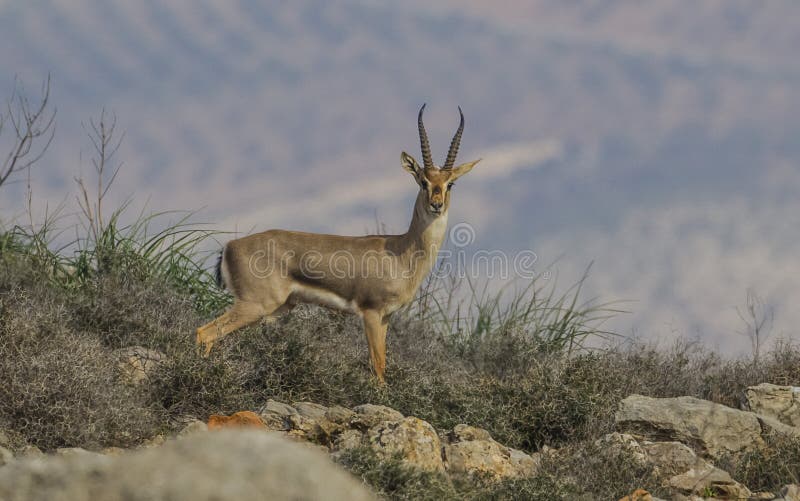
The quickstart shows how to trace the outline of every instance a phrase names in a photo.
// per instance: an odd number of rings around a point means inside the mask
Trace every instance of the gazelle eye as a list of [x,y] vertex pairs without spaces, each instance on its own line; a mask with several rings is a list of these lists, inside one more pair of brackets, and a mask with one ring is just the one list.
[[453,182],[449,182],[447,186],[448,190],[452,189],[454,185],[454,183]]
[[425,180],[421,181],[421,185],[422,189],[423,189],[427,190],[428,186],[428,184]]

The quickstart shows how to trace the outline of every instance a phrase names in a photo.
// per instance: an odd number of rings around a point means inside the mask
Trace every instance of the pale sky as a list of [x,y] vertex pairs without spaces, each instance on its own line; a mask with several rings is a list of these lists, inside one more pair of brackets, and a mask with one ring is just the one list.
[[[415,114],[424,101],[434,157],[441,162],[458,121],[457,105],[463,107],[467,123],[458,161],[484,158],[454,191],[450,223],[468,222],[475,229],[474,250],[535,251],[542,263],[556,261],[561,277],[575,277],[594,261],[586,291],[602,300],[630,300],[631,314],[617,319],[614,328],[651,340],[693,335],[728,353],[747,349],[736,310],[752,287],[775,309],[774,335],[797,340],[800,298],[798,200],[800,185],[800,67],[795,53],[800,44],[800,4],[789,0],[769,2],[689,1],[640,2],[631,0],[567,2],[553,0],[482,2],[402,2],[301,0],[296,2],[220,1],[131,2],[90,0],[0,1],[0,96],[10,97],[17,76],[32,99],[46,74],[52,74],[52,103],[58,108],[56,140],[31,176],[36,211],[65,202],[65,213],[75,211],[75,176],[91,174],[91,147],[81,127],[103,107],[115,113],[126,135],[118,157],[125,163],[109,204],[133,197],[136,208],[147,202],[152,210],[199,210],[196,219],[222,229],[243,232],[275,228],[362,234],[380,220],[392,231],[403,231],[409,220],[416,186],[399,164],[401,150],[420,157]],[[24,182],[0,188],[0,219],[7,223],[25,212]]]

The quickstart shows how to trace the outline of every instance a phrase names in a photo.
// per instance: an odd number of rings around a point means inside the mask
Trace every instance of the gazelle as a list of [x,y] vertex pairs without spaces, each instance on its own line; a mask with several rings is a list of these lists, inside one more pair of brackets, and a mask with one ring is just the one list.
[[197,329],[197,344],[204,346],[206,357],[216,341],[235,330],[266,317],[272,318],[302,302],[317,304],[354,313],[362,317],[369,348],[372,368],[379,381],[383,384],[385,367],[385,340],[390,315],[413,299],[419,287],[434,265],[445,235],[452,186],[457,179],[470,171],[480,160],[454,166],[464,126],[464,117],[459,106],[460,124],[452,140],[445,162],[440,168],[434,165],[423,121],[424,104],[417,114],[423,164],[422,168],[411,155],[401,152],[401,165],[413,176],[419,188],[408,232],[398,235],[342,236],[279,230],[271,230],[230,241],[224,246],[218,266],[218,276],[225,287],[231,291],[235,299],[231,308],[220,317]]

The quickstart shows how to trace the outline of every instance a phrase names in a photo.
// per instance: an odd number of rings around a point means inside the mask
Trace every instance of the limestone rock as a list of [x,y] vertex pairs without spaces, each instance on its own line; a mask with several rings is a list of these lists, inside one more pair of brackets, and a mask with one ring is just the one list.
[[148,381],[157,368],[165,362],[166,356],[161,352],[138,346],[133,346],[115,350],[114,354],[118,359],[118,367],[124,379],[130,383],[136,385],[141,384]]
[[322,405],[310,402],[295,402],[291,405],[297,410],[297,413],[305,417],[316,420],[324,419],[328,408]]
[[514,477],[526,477],[535,475],[541,464],[541,454],[537,453],[530,455],[522,451],[510,447],[506,447],[509,452],[509,460],[512,467],[515,472]]
[[761,500],[768,501],[773,501],[777,499],[773,493],[767,492],[757,492],[755,493],[751,493],[751,495],[748,499],[748,501],[757,501]]
[[341,425],[348,425],[357,414],[353,411],[341,406],[336,405],[336,406],[329,407],[325,413],[325,419],[333,423]]
[[452,474],[466,475],[478,479],[495,481],[513,478],[526,477],[534,475],[539,463],[532,457],[523,452],[506,447],[493,440],[469,440],[445,445],[444,449],[447,462],[447,471]]
[[613,432],[602,437],[594,442],[601,448],[603,453],[611,457],[616,457],[623,453],[627,453],[636,461],[640,464],[645,464],[648,458],[644,450],[637,440],[633,436],[623,433]]
[[0,445],[0,467],[4,466],[10,463],[14,460],[14,456],[12,452],[8,449]]
[[800,501],[800,485],[796,484],[785,485],[779,492],[779,497],[774,500],[776,501]]
[[489,432],[483,429],[462,424],[458,424],[448,435],[450,442],[444,446],[445,466],[449,473],[468,476],[492,481],[531,476],[534,474],[540,463],[540,456],[533,457],[521,451],[507,447],[493,440]]
[[751,411],[777,420],[787,425],[800,427],[800,387],[792,386],[782,386],[765,383],[750,387],[745,392],[748,406]]
[[144,441],[138,448],[144,449],[149,448],[157,448],[161,446],[166,442],[166,436],[159,434]]
[[676,474],[685,472],[699,464],[700,460],[691,448],[679,442],[643,442],[642,447],[647,457],[647,461],[655,466],[662,472]]
[[353,411],[357,414],[352,419],[353,425],[365,428],[371,428],[383,422],[398,422],[403,420],[404,416],[399,412],[391,408],[382,405],[366,404],[353,407]]
[[737,499],[745,499],[749,498],[751,494],[748,489],[735,481],[731,477],[728,473],[708,463],[703,462],[695,467],[681,474],[674,476],[668,480],[668,485],[683,494],[703,494],[709,492],[713,492],[717,497]]
[[415,417],[408,417],[398,421],[384,421],[370,428],[368,432],[368,440],[371,447],[378,455],[387,458],[399,453],[406,464],[428,471],[444,471],[441,450],[441,443],[435,429],[428,423]]
[[342,426],[332,423],[323,417],[318,420],[298,414],[294,414],[289,416],[287,420],[288,426],[287,436],[293,439],[312,442],[326,447],[331,445],[335,436],[342,430]]
[[99,455],[99,453],[86,450],[86,449],[75,447],[70,447],[68,448],[59,448],[55,450],[55,455],[60,456],[88,456]]
[[288,435],[293,438],[317,442],[327,443],[328,434],[326,430],[322,428],[316,420],[299,414],[293,414],[288,417],[289,429]]
[[259,411],[259,415],[268,429],[279,431],[287,431],[291,429],[288,416],[297,415],[298,411],[293,407],[287,404],[270,399]]
[[269,413],[278,415],[286,417],[293,414],[298,414],[298,411],[293,407],[287,404],[270,399],[269,399],[265,405],[261,408],[259,412],[260,414]]
[[620,431],[642,436],[655,441],[678,441],[691,446],[714,458],[755,448],[763,444],[761,423],[755,414],[730,408],[722,405],[690,397],[664,398],[653,398],[636,395],[632,395],[623,400],[615,416],[616,427]]
[[349,423],[349,418],[356,413],[342,407],[329,408],[321,405],[309,402],[295,402],[292,407],[297,410],[297,414],[288,415],[289,434],[299,438],[303,438],[324,444],[330,444],[334,436],[346,428]]
[[344,431],[337,436],[332,444],[332,448],[336,451],[343,451],[359,447],[364,444],[364,434],[358,430],[352,429]]
[[794,437],[800,439],[800,428],[788,425],[785,424],[771,417],[755,414],[762,427],[762,433],[778,433]]
[[198,420],[193,420],[189,422],[179,431],[178,436],[180,438],[184,438],[192,434],[207,432],[209,428],[205,422]]
[[11,501],[43,499],[57,499],[61,501],[86,501],[102,499],[108,501],[184,501],[197,500],[240,501],[246,499],[314,499],[362,501],[375,498],[361,483],[331,462],[326,456],[281,438],[276,434],[264,433],[253,430],[222,430],[215,433],[197,434],[182,440],[170,441],[160,448],[139,450],[117,457],[97,455],[50,456],[36,460],[16,461],[0,469],[0,499]]
[[44,453],[37,446],[33,445],[27,445],[18,451],[18,456],[22,458],[39,458],[44,456]]
[[450,434],[451,441],[455,442],[475,440],[493,440],[489,432],[483,429],[463,424],[457,424]]

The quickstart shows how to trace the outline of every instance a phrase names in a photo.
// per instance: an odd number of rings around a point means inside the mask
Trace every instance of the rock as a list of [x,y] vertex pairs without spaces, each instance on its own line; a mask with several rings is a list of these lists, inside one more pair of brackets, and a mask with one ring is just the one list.
[[82,448],[74,447],[68,448],[59,448],[55,450],[55,455],[60,456],[90,456],[99,455],[98,453],[86,450]]
[[776,499],[775,495],[769,492],[755,492],[757,493],[752,493],[748,499],[748,501],[757,501],[761,500],[768,501],[773,501]]
[[455,442],[475,440],[493,440],[489,432],[483,429],[463,424],[457,424],[450,434],[451,441]]
[[444,471],[440,440],[434,428],[428,423],[415,417],[408,417],[398,421],[384,421],[370,428],[368,432],[368,439],[371,447],[380,457],[389,458],[397,454],[401,455],[404,463],[428,471]]
[[646,463],[648,458],[643,448],[634,437],[628,434],[613,432],[602,437],[594,442],[601,448],[602,452],[610,458],[617,457],[624,453],[629,455],[637,462],[642,465]]
[[375,498],[361,483],[331,462],[327,457],[281,438],[275,434],[263,433],[252,430],[222,430],[216,433],[198,434],[176,441],[171,441],[157,449],[138,450],[118,457],[100,456],[53,456],[33,461],[17,461],[0,469],[0,499],[11,501],[38,499],[57,499],[61,501],[87,501],[100,499],[110,501],[168,500],[173,501],[207,500],[238,501],[249,499],[320,499],[361,501]]
[[641,446],[647,457],[647,461],[655,466],[661,472],[668,474],[676,474],[685,472],[699,464],[700,460],[691,448],[679,442],[644,442]]
[[478,479],[494,481],[531,476],[534,475],[539,464],[538,461],[523,452],[506,447],[493,440],[470,440],[448,444],[444,447],[447,471],[452,474],[463,475]]
[[714,458],[718,458],[758,447],[763,444],[761,423],[755,414],[730,408],[722,405],[690,397],[664,398],[660,399],[634,395],[623,400],[615,416],[617,430],[648,438],[654,441],[678,441],[689,445]]
[[14,456],[12,452],[8,449],[0,445],[0,468],[14,461]]
[[271,399],[259,410],[259,415],[267,428],[271,430],[282,431],[287,431],[291,429],[288,419],[291,415],[298,415],[298,411],[291,406]]
[[480,428],[459,424],[448,434],[450,442],[444,446],[445,466],[449,473],[493,481],[530,476],[534,474],[540,463],[540,456],[533,457],[521,451],[507,447],[493,440],[489,432]]
[[777,433],[800,439],[800,428],[788,425],[785,424],[773,418],[755,414],[762,427],[762,434]]
[[205,422],[198,420],[194,420],[187,423],[178,433],[178,438],[184,438],[188,436],[196,433],[200,433],[207,432],[209,428]]
[[1,429],[0,430],[0,447],[11,447],[11,441],[7,434]]
[[796,484],[791,484],[783,487],[779,492],[779,497],[774,500],[776,501],[800,501],[800,485]]
[[336,424],[343,425],[348,425],[357,413],[351,410],[341,406],[336,405],[328,408],[325,414],[325,418],[329,421]]
[[541,464],[541,454],[537,453],[530,455],[522,451],[508,447],[506,447],[509,452],[509,460],[513,468],[517,473],[512,476],[517,477],[526,477],[535,475]]
[[119,349],[114,351],[114,356],[118,357],[118,366],[124,379],[130,383],[136,385],[146,382],[160,365],[166,360],[166,356],[161,352],[138,346],[133,346]]
[[251,411],[239,411],[230,416],[218,415],[210,415],[208,422],[208,430],[214,430],[224,428],[246,428],[267,429],[261,418],[255,413]]
[[332,445],[333,451],[343,451],[359,447],[364,445],[364,434],[357,430],[352,429],[348,430],[345,430],[336,437]]
[[399,412],[386,406],[369,404],[365,404],[354,407],[356,415],[352,418],[352,425],[366,428],[370,428],[384,422],[398,422],[403,420],[404,416]]
[[765,383],[750,387],[745,391],[748,407],[751,411],[777,420],[789,426],[800,427],[800,387],[792,386],[782,386]]
[[161,434],[159,434],[143,441],[139,446],[139,448],[155,448],[159,447],[164,444],[167,440],[165,436]]
[[305,417],[317,420],[324,419],[328,408],[321,405],[309,402],[295,402],[291,405],[297,410],[297,413]]
[[325,442],[326,436],[326,432],[319,425],[315,419],[298,414],[288,416],[289,430],[288,435],[293,438],[321,442]]
[[726,472],[708,463],[703,463],[679,475],[674,476],[668,480],[668,485],[684,494],[705,494],[711,492],[717,497],[739,499],[748,499],[751,494],[747,488],[738,483]]
[[270,413],[286,417],[293,414],[298,414],[298,411],[293,407],[287,404],[283,403],[270,399],[269,399],[265,405],[260,409],[259,414]]
[[33,445],[27,445],[18,452],[18,456],[21,458],[39,458],[44,456],[44,453],[37,446]]
[[305,435],[307,439],[313,440],[323,444],[330,444],[332,440],[332,436],[340,432],[345,428],[345,424],[336,422],[328,418],[329,415],[338,420],[348,420],[349,416],[354,415],[354,413],[342,407],[337,408],[332,411],[327,407],[309,402],[299,402],[293,403],[293,407],[297,410],[298,414],[289,416],[290,434],[297,434],[292,432],[300,431]]

